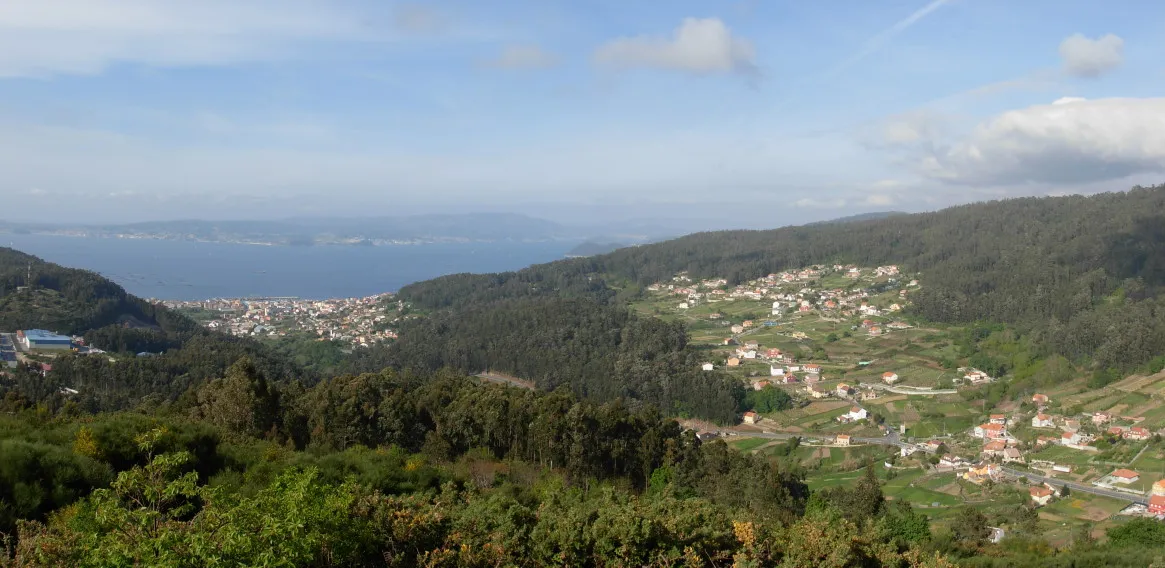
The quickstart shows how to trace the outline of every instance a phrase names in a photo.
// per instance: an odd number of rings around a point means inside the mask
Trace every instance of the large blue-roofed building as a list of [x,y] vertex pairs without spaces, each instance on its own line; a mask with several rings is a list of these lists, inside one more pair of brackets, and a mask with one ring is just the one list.
[[30,330],[23,330],[17,332],[18,339],[26,350],[67,350],[72,348],[72,338],[69,336],[61,335],[45,330],[34,329]]

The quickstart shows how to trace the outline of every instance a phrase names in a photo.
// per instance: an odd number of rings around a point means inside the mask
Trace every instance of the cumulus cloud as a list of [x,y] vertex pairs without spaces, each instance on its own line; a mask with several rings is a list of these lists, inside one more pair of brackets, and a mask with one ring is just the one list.
[[559,60],[557,56],[542,49],[535,45],[513,45],[505,48],[496,58],[485,61],[484,66],[503,69],[542,69],[556,66]]
[[1072,76],[1091,78],[1097,77],[1118,67],[1123,61],[1123,51],[1124,43],[1123,39],[1113,34],[1109,34],[1093,39],[1078,33],[1063,40],[1059,47],[1059,53],[1062,59],[1065,71]]
[[1139,174],[1165,172],[1165,98],[1115,98],[1091,100],[1064,98],[1053,103],[1006,112],[978,126],[966,137],[946,144],[932,141],[926,156],[916,162],[919,172],[931,178],[957,184],[982,185],[1005,185],[1038,183],[1077,184],[1120,179]]
[[686,18],[670,37],[643,36],[615,39],[598,47],[593,56],[594,62],[600,65],[617,68],[656,68],[682,71],[700,74],[755,71],[755,50],[750,42],[733,35],[730,29],[721,20],[714,18]]

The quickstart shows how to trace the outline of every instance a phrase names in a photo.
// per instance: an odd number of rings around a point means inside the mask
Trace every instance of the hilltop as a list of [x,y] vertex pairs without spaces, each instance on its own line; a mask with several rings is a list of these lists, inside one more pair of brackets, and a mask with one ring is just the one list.
[[836,224],[784,228],[768,231],[731,231],[700,233],[669,241],[614,251],[609,254],[533,266],[521,271],[489,275],[454,275],[404,287],[399,298],[425,310],[492,309],[508,303],[579,298],[605,305],[624,305],[651,284],[684,272],[694,279],[723,278],[733,285],[788,269],[819,264],[900,265],[905,271],[922,274],[928,285],[914,297],[911,313],[928,321],[952,324],[991,321],[1012,325],[1037,345],[1040,353],[1056,353],[1098,368],[1132,369],[1165,350],[1165,312],[1160,295],[1165,286],[1165,185],[1090,196],[1026,198],[965,205],[934,212]]
[[[30,388],[41,393],[46,383],[78,392],[71,400],[93,410],[114,410],[132,407],[147,399],[158,401],[173,400],[193,384],[218,376],[240,357],[249,356],[274,380],[313,379],[257,341],[209,331],[185,315],[132,295],[113,282],[93,272],[63,267],[12,249],[0,248],[0,332],[9,333],[26,329],[42,329],[83,338],[87,346],[96,348],[95,355],[67,353],[38,355],[32,368],[16,372],[14,384],[0,385],[0,391],[23,392]],[[30,372],[42,363],[51,365],[52,373],[45,377]],[[65,400],[59,396],[52,402],[59,405]]]

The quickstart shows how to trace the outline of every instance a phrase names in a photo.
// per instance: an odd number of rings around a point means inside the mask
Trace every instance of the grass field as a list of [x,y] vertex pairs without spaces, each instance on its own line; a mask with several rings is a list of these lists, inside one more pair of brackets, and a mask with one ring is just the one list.
[[739,439],[729,442],[729,446],[744,452],[751,451],[772,441],[772,440],[765,438],[745,438],[743,439]]

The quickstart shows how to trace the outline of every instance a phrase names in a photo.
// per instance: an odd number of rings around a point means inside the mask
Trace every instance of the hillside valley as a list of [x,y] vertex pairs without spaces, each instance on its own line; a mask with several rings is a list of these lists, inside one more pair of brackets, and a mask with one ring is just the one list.
[[[394,295],[304,308],[337,314],[334,321],[272,334],[262,325],[212,326],[227,310],[264,319],[302,309],[289,303],[154,304],[135,297],[97,274],[54,265],[9,249],[0,251],[0,327],[19,356],[0,378],[4,425],[0,448],[12,466],[0,471],[0,532],[17,535],[13,565],[93,565],[161,561],[160,549],[206,560],[209,549],[248,565],[257,550],[277,549],[317,566],[324,547],[350,565],[375,565],[389,549],[407,566],[445,557],[450,565],[504,565],[529,557],[542,564],[593,565],[594,556],[625,555],[633,565],[719,565],[733,557],[767,565],[817,566],[845,541],[843,566],[1056,566],[1066,558],[1115,566],[1145,566],[1165,551],[1153,543],[1165,530],[1165,321],[1161,291],[1165,288],[1165,187],[1150,187],[1120,193],[979,203],[939,211],[772,230],[705,233],[497,274],[458,274],[406,286]],[[301,526],[320,544],[297,549],[291,531],[269,540],[259,526]],[[40,328],[63,335],[64,348],[34,347],[22,332]],[[135,509],[133,496],[151,492],[177,497]],[[514,377],[517,388],[476,379],[483,373]],[[355,323],[375,341],[340,340]],[[119,529],[158,521],[160,530],[131,535]],[[240,547],[226,549],[214,526],[233,532]],[[644,539],[624,524],[646,521],[655,533]],[[807,533],[820,535],[819,545],[791,546]],[[302,509],[311,517],[296,525],[286,515]],[[608,532],[584,533],[571,529],[594,523]]]

